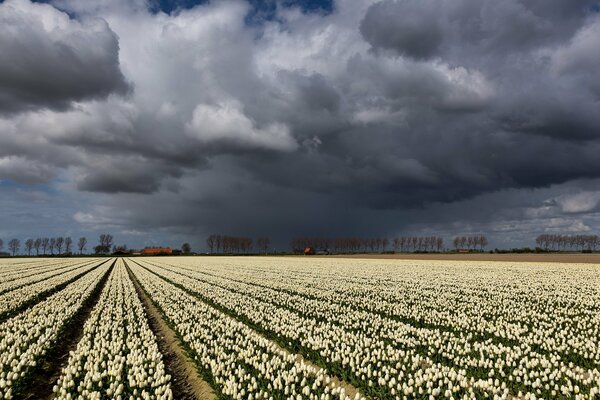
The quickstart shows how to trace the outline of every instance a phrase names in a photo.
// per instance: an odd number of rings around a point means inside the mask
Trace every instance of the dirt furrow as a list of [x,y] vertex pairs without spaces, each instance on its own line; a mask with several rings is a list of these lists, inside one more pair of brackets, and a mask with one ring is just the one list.
[[139,297],[144,307],[150,327],[157,339],[158,346],[163,356],[163,360],[167,374],[171,375],[171,387],[174,399],[189,400],[212,400],[217,398],[211,386],[204,380],[199,375],[196,364],[191,360],[181,344],[174,330],[164,321],[160,312],[143,289],[137,279],[128,266],[127,267],[128,273],[133,282]]

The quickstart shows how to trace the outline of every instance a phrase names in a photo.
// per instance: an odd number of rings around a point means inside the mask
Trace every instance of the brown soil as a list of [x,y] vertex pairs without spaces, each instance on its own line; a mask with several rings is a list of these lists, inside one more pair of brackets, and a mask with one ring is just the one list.
[[87,300],[83,304],[77,312],[62,329],[56,344],[49,351],[44,357],[30,376],[32,377],[24,383],[21,390],[14,394],[14,399],[32,399],[36,400],[53,398],[53,388],[60,376],[63,368],[67,364],[70,352],[76,349],[78,343],[83,335],[84,324],[98,300],[116,261],[115,259],[109,268]]
[[174,399],[183,400],[212,400],[217,398],[211,386],[199,376],[196,365],[189,357],[180,342],[175,333],[163,319],[160,312],[143,289],[131,270],[127,267],[129,275],[133,282],[139,297],[145,309],[149,324],[151,329],[156,336],[159,349],[163,355],[166,373],[171,375],[171,387]]
[[[583,254],[579,253],[567,254],[517,254],[513,253],[501,254],[480,253],[466,254],[406,254],[367,254],[345,255],[309,256],[305,257],[322,258],[344,258],[357,259],[418,260],[444,260],[467,261],[494,261],[507,262],[566,263],[579,263],[600,264],[600,254]],[[301,258],[306,256],[297,256]]]

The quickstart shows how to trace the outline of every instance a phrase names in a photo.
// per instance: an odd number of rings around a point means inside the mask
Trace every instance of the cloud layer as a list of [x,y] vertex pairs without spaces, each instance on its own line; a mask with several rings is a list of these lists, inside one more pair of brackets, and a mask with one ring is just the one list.
[[[573,185],[586,193],[585,183],[600,177],[600,77],[597,66],[600,61],[600,19],[595,1],[389,0],[361,2],[338,0],[331,11],[278,3],[267,19],[247,19],[257,11],[244,0],[207,3],[169,13],[155,12],[142,1],[96,3],[64,0],[36,5],[24,0],[8,0],[0,6],[0,179],[27,185],[48,185],[89,200],[72,213],[74,223],[87,228],[110,223],[125,231],[200,234],[218,230],[285,235],[314,232],[334,234],[349,232],[386,233],[422,228],[432,214],[439,217],[438,231],[492,229],[529,214],[541,226],[566,214],[596,212],[595,199],[556,202],[546,220],[539,215],[545,203]],[[511,192],[514,206],[498,204],[497,220],[472,215],[469,203],[502,197]],[[525,200],[532,189],[545,194],[537,206]],[[438,216],[450,206],[452,218]],[[405,221],[391,222],[402,215]]]

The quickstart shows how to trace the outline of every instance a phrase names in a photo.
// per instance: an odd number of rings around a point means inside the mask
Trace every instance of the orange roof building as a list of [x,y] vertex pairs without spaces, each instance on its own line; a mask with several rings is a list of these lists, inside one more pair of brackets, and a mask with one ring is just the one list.
[[173,250],[169,247],[162,248],[156,247],[158,248],[150,247],[146,247],[141,251],[141,255],[147,255],[168,254],[172,254]]

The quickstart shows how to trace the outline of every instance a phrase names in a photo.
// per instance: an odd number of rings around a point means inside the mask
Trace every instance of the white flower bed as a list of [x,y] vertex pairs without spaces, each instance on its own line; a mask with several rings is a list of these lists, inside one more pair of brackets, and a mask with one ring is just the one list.
[[597,266],[525,266],[510,268],[496,264],[466,267],[457,263],[356,261],[330,260],[314,262],[332,264],[316,266],[288,259],[182,259],[161,261],[145,260],[144,265],[174,265],[166,268],[150,267],[153,271],[193,291],[304,352],[332,371],[342,375],[375,397],[448,396],[472,398],[485,394],[500,397],[593,399],[600,387],[598,322],[600,314],[599,277]]
[[149,293],[194,355],[198,365],[205,373],[205,377],[225,396],[236,399],[269,399],[276,398],[299,399],[351,399],[346,394],[344,389],[332,381],[324,371],[297,359],[295,354],[287,352],[246,325],[227,316],[174,286],[156,277],[134,263],[129,263],[144,289]]
[[98,265],[98,261],[92,263],[88,263],[73,269],[69,269],[59,274],[40,281],[36,281],[33,283],[19,287],[13,290],[8,291],[0,295],[0,315],[15,309],[44,292],[51,290],[85,272],[89,271]]
[[118,259],[98,302],[84,326],[84,334],[75,351],[71,352],[68,363],[54,388],[56,399],[95,399],[106,398],[127,399],[131,397],[147,399],[173,399],[170,387],[170,376],[166,375],[156,339],[149,327],[141,302],[129,277],[122,260]]
[[94,259],[83,258],[79,258],[76,260],[35,258],[33,261],[25,262],[15,262],[15,260],[23,260],[21,259],[14,259],[2,260],[0,263],[0,281],[4,282],[9,281],[15,278],[20,278],[34,274],[68,265],[82,264],[94,261]]
[[110,263],[104,263],[103,265],[85,275],[58,292],[14,317],[7,320],[0,324],[0,398],[8,399],[12,398],[14,386],[19,384],[36,364],[39,358],[44,355],[54,345],[63,326],[80,308],[84,302],[91,294],[109,267]]
[[97,261],[89,261],[85,262],[69,260],[61,260],[61,262],[53,265],[34,268],[35,269],[19,270],[11,274],[7,274],[0,276],[0,295],[17,288],[46,280],[55,276],[69,272],[92,263]]

